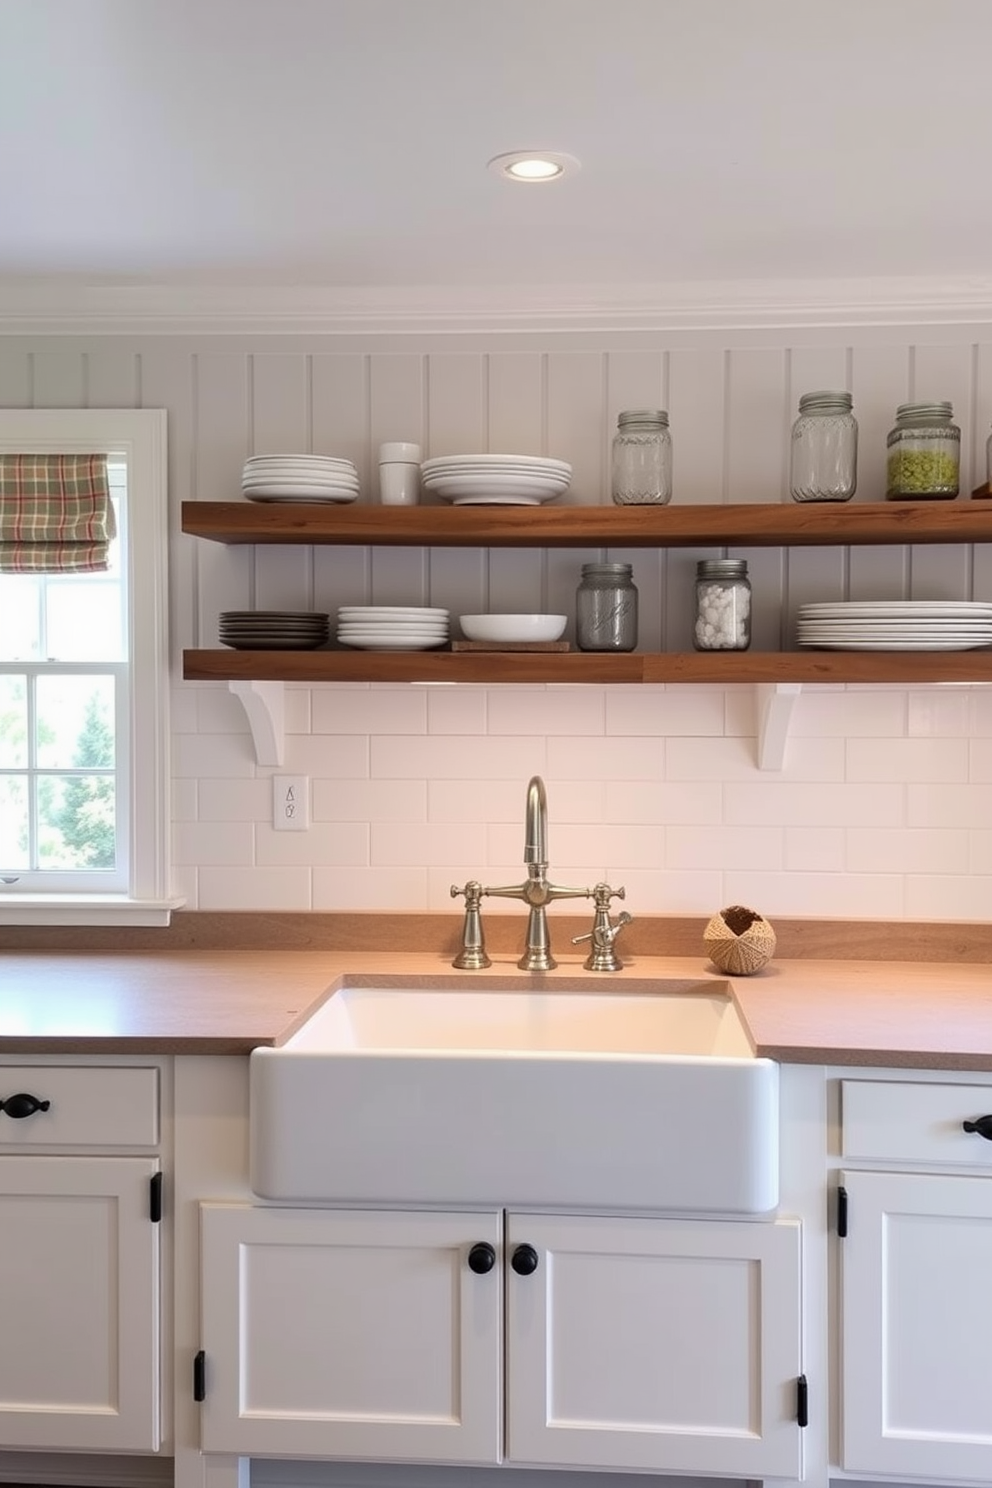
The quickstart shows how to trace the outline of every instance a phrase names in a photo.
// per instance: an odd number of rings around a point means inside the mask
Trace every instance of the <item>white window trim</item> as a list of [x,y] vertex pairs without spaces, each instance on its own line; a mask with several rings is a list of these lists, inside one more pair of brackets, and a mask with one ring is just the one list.
[[182,898],[169,893],[170,860],[169,667],[167,613],[168,496],[167,491],[167,415],[165,409],[31,410],[0,409],[0,452],[88,452],[125,451],[128,459],[128,568],[131,653],[130,690],[131,759],[129,782],[129,887],[126,893],[0,893],[0,925],[166,925]]

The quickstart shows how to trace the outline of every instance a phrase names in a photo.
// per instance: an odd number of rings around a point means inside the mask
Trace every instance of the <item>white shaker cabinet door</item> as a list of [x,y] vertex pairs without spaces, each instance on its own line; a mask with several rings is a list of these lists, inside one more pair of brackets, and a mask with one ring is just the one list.
[[840,1177],[848,1197],[847,1235],[840,1243],[842,1290],[843,1466],[847,1472],[992,1482],[992,1401],[989,1364],[992,1320],[992,1180],[984,1177],[846,1172]]
[[[303,1210],[205,1204],[201,1206],[203,1375],[202,1446],[205,1451],[241,1454],[495,1463],[501,1454],[501,1216],[495,1211],[480,1213]],[[492,1269],[474,1272],[468,1258],[477,1244],[492,1248]]]
[[150,1184],[160,1165],[153,1158],[24,1156],[0,1157],[0,1443],[3,1448],[149,1452],[159,1447],[159,1224],[152,1222]]
[[800,1313],[800,1229],[797,1223],[704,1222],[511,1214],[507,1222],[507,1291],[508,1462],[691,1473],[753,1478],[802,1476],[802,1431],[796,1417],[801,1360]]

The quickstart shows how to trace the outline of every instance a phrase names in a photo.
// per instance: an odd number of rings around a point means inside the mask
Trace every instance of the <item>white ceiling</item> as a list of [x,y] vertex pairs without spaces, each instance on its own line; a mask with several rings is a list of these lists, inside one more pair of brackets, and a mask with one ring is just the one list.
[[[109,286],[284,286],[368,290],[403,287],[540,287],[549,299],[570,287],[796,280],[988,277],[992,235],[989,67],[992,62],[992,0],[637,0],[0,0],[0,281]],[[543,187],[512,186],[485,169],[490,156],[523,146],[567,150],[583,163],[575,177]]]

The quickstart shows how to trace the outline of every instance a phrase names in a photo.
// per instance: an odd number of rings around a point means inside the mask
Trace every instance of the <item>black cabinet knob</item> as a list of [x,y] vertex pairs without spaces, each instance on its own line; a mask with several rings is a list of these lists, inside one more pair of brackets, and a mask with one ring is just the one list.
[[22,1119],[41,1111],[48,1111],[51,1104],[49,1100],[40,1100],[29,1093],[18,1093],[4,1100],[0,1100],[0,1110],[13,1119]]
[[468,1264],[471,1271],[476,1274],[483,1275],[491,1271],[495,1265],[496,1255],[494,1247],[489,1242],[478,1242],[471,1247],[468,1257]]
[[992,1115],[984,1115],[973,1121],[967,1120],[963,1122],[963,1130],[967,1133],[976,1133],[988,1140],[992,1141]]
[[522,1276],[532,1275],[537,1269],[539,1262],[538,1254],[534,1247],[527,1243],[519,1245],[515,1248],[511,1258],[511,1266],[515,1273]]

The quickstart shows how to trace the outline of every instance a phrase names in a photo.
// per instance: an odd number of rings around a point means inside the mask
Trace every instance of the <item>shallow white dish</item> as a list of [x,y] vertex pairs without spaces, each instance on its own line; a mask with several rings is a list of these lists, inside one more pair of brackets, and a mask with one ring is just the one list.
[[338,637],[339,642],[352,648],[370,650],[422,650],[435,648],[446,644],[447,637],[419,639],[405,636],[388,639],[381,636],[362,640],[356,637]]
[[565,631],[568,616],[547,614],[485,614],[459,616],[459,622],[464,635],[469,640],[493,642],[548,642],[558,640]]
[[570,484],[566,478],[513,475],[467,474],[437,477],[424,480],[424,487],[446,499],[453,500],[463,498],[495,496],[503,497],[514,496],[540,501],[549,500],[565,492]]
[[257,502],[296,502],[305,504],[324,503],[349,503],[355,501],[359,494],[359,490],[307,490],[297,487],[267,487],[244,491],[247,500]]
[[439,468],[461,469],[467,466],[478,466],[485,469],[496,467],[508,469],[533,468],[570,476],[573,468],[569,462],[547,457],[528,455],[511,455],[495,453],[472,453],[463,455],[432,457],[422,462],[421,471],[429,473]]
[[434,618],[447,620],[450,612],[446,609],[432,607],[372,606],[340,606],[338,611],[339,617],[357,618],[365,620],[401,618],[422,619]]
[[992,616],[992,602],[940,601],[852,601],[835,603],[823,602],[800,605],[798,613],[800,617],[814,619],[843,619],[889,617],[895,618],[932,619],[936,617]]
[[938,640],[922,638],[915,640],[872,640],[856,641],[830,640],[824,639],[802,640],[798,643],[806,648],[834,650],[883,651],[957,651],[990,647],[992,639],[946,639]]

